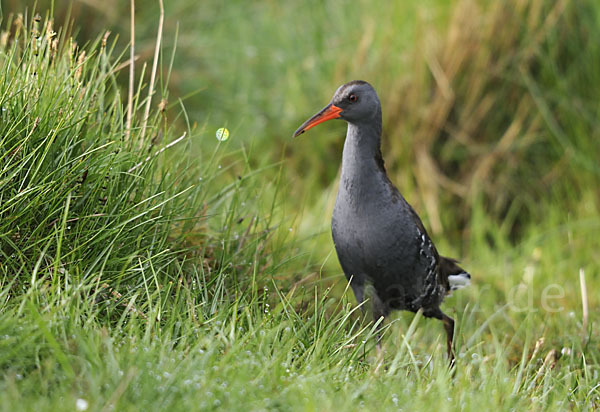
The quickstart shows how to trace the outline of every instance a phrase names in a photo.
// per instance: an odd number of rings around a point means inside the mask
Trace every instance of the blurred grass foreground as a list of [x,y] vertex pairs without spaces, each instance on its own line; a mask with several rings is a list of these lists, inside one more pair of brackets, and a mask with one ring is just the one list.
[[[129,3],[112,0],[101,3],[3,0],[0,9],[0,410],[426,410],[475,410],[490,406],[503,410],[593,410],[600,408],[598,326],[600,263],[600,3],[594,0],[428,1],[391,2],[380,8],[367,1],[243,2],[172,0],[167,5],[155,81],[153,65],[159,16],[158,2],[137,3],[134,85],[129,87],[130,56]],[[473,286],[444,304],[457,320],[458,359],[454,374],[447,369],[442,329],[418,315],[402,313],[385,329],[383,368],[376,369],[372,324],[362,317],[338,267],[328,229],[345,128],[335,122],[291,142],[290,134],[305,118],[327,102],[337,86],[356,77],[370,81],[380,93],[384,112],[384,158],[392,179],[424,218],[441,252],[460,256],[473,275]],[[228,141],[218,141],[214,133],[223,126],[232,132]]]

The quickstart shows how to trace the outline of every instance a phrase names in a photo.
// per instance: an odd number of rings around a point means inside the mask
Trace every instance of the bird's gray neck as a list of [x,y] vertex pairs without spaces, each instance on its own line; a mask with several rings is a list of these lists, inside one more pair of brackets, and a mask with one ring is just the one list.
[[380,149],[381,121],[359,124],[348,124],[347,136],[344,144],[341,176],[342,184],[348,185],[349,183],[356,189],[360,188],[355,186],[368,186],[375,184],[385,177],[385,173]]

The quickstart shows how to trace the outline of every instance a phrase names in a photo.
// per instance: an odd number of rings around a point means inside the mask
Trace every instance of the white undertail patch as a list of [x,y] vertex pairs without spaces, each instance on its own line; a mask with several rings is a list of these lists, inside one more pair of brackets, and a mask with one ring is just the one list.
[[449,286],[450,284],[450,290],[453,291],[459,289],[461,289],[470,285],[470,274],[466,272],[460,272],[459,274],[453,275],[448,276]]

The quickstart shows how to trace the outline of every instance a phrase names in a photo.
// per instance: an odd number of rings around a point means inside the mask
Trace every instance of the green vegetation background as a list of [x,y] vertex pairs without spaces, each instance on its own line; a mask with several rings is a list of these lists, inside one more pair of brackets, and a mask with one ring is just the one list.
[[[594,0],[418,1],[376,3],[364,1],[251,2],[174,0],[167,2],[159,78],[145,139],[141,132],[158,19],[158,3],[136,4],[136,103],[131,138],[125,138],[130,4],[122,1],[36,3],[2,0],[0,60],[0,406],[7,410],[70,410],[209,409],[244,410],[473,409],[485,407],[538,410],[599,408],[598,312],[600,200],[600,7]],[[370,324],[359,316],[336,259],[328,229],[345,127],[333,121],[292,142],[290,135],[300,123],[327,103],[336,86],[357,77],[371,82],[380,94],[384,113],[384,156],[391,178],[420,213],[443,254],[460,257],[473,276],[473,286],[447,300],[445,307],[456,317],[460,353],[454,377],[447,369],[441,325],[410,314],[398,314],[386,332],[384,367],[377,369]],[[589,316],[583,320],[580,273],[586,276]],[[228,143],[218,143],[214,132],[225,125],[232,132]],[[185,132],[185,137],[173,147],[164,148]]]

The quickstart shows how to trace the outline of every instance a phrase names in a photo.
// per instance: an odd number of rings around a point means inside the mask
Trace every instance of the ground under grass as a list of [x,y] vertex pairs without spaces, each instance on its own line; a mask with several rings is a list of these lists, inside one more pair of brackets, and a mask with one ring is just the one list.
[[[599,407],[599,353],[594,321],[583,330],[580,306],[577,259],[585,254],[576,252],[569,260],[559,255],[563,246],[560,235],[524,246],[521,252],[482,250],[486,264],[470,263],[475,280],[471,290],[455,294],[444,306],[457,318],[457,360],[453,373],[448,369],[441,323],[410,314],[401,315],[392,322],[384,337],[384,364],[378,371],[371,324],[362,321],[351,297],[327,296],[327,291],[308,285],[291,289],[273,280],[266,294],[239,290],[235,300],[216,295],[206,300],[196,297],[211,286],[199,275],[190,282],[196,286],[180,286],[171,298],[163,300],[158,292],[145,298],[150,307],[144,316],[132,311],[133,304],[112,322],[108,322],[96,285],[84,282],[71,285],[57,294],[41,282],[16,299],[4,290],[0,327],[0,363],[3,373],[0,401],[4,410],[72,410],[79,405],[88,405],[90,410],[331,410],[474,410],[491,407],[503,410],[592,410]],[[591,236],[595,230],[573,230],[575,240]],[[588,289],[598,283],[588,278]]]

